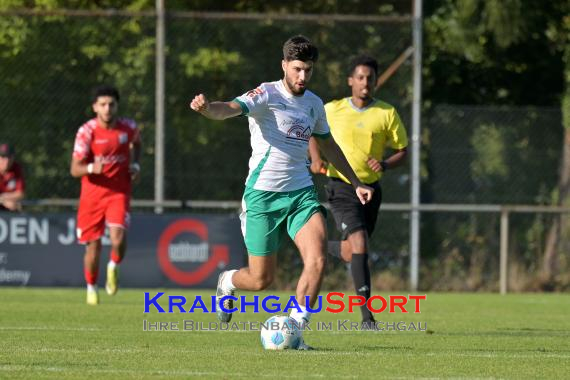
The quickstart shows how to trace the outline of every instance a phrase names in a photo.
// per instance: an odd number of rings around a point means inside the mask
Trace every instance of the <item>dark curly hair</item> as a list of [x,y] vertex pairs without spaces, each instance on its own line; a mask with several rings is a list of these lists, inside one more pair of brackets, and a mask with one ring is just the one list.
[[119,91],[115,87],[108,85],[102,85],[95,87],[92,93],[92,103],[95,103],[99,97],[104,96],[109,96],[114,98],[117,102],[120,100]]
[[348,73],[347,71],[348,76],[352,76],[357,66],[367,66],[373,69],[376,76],[378,75],[378,65],[377,60],[370,56],[365,54],[360,55],[356,56],[351,59],[348,68]]
[[309,39],[302,35],[298,35],[290,38],[284,43],[283,48],[283,59],[286,61],[292,61],[297,60],[305,62],[310,61],[317,62],[319,54],[317,47],[311,43]]

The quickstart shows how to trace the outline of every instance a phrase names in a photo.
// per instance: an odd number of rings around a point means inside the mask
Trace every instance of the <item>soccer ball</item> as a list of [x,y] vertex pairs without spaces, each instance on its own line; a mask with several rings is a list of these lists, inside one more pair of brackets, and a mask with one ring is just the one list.
[[297,349],[301,341],[301,331],[296,321],[289,317],[281,315],[277,315],[269,318],[261,327],[261,343],[264,349],[269,350]]

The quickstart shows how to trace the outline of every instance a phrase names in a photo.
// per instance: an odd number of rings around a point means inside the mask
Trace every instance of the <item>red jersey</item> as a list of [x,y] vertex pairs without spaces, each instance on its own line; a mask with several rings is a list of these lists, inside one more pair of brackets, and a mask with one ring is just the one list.
[[99,126],[95,117],[80,127],[75,138],[73,157],[90,164],[96,160],[101,160],[103,164],[103,173],[82,176],[81,196],[98,197],[113,193],[131,194],[131,177],[129,172],[130,158],[130,143],[139,143],[140,139],[139,131],[134,121],[129,119],[118,119],[114,128],[108,129]]
[[0,194],[3,193],[18,191],[24,192],[25,184],[21,167],[17,162],[13,162],[10,169],[5,172],[4,174],[0,174]]

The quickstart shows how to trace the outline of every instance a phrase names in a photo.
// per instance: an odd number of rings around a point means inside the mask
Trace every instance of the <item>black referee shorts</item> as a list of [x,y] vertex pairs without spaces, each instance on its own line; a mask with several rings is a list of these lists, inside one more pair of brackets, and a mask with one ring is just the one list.
[[338,229],[345,241],[350,234],[359,230],[366,230],[370,237],[375,227],[382,198],[382,191],[379,183],[367,184],[374,189],[372,200],[363,206],[360,202],[353,186],[337,178],[330,178],[326,188],[327,198]]

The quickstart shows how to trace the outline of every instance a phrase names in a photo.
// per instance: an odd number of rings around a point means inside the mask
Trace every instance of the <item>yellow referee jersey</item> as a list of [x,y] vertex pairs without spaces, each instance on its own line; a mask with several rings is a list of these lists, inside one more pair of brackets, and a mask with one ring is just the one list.
[[[389,104],[379,100],[375,100],[365,108],[360,109],[352,104],[351,98],[344,98],[339,100],[331,101],[325,105],[326,115],[332,135],[346,157],[350,165],[359,179],[364,183],[369,184],[379,180],[382,174],[374,171],[368,167],[367,161],[370,156],[381,162],[386,146],[395,149],[403,149],[408,145],[407,134],[403,124],[395,108]],[[330,164],[327,173],[329,177],[339,178],[349,183],[348,179],[339,172]]]

